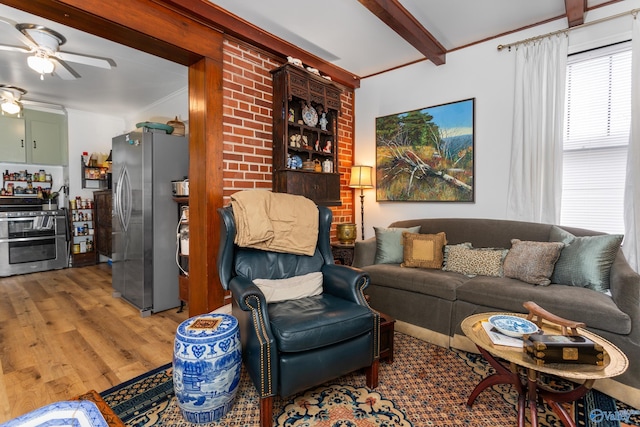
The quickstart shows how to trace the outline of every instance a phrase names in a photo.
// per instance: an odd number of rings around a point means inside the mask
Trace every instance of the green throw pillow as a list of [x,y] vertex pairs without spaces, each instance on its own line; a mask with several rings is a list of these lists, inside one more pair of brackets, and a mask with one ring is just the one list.
[[603,235],[578,237],[558,227],[552,226],[549,241],[563,242],[565,245],[555,266],[551,279],[552,283],[584,287],[598,291],[603,292],[609,289],[609,280],[610,270],[622,242],[624,235]]
[[421,226],[415,226],[417,227],[401,228],[386,228],[374,227],[376,238],[376,247],[375,264],[385,264],[390,263],[399,264],[403,262],[404,256],[402,241],[402,233],[406,231],[410,233],[419,233]]

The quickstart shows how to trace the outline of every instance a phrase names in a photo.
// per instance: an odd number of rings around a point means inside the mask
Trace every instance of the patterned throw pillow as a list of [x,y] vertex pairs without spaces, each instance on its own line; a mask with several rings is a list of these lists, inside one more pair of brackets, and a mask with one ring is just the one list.
[[545,286],[551,283],[550,278],[553,272],[555,264],[559,257],[565,243],[557,242],[548,242],[522,241],[518,239],[511,239],[512,246],[504,261],[504,276],[518,279],[527,283]]
[[497,248],[472,248],[470,243],[465,243],[458,245],[452,245],[447,247],[447,259],[443,270],[455,272],[471,276],[478,275],[500,277],[503,275],[502,267],[503,261],[508,251],[507,249]]
[[403,232],[403,242],[404,260],[400,267],[438,268],[442,268],[443,260],[443,248],[446,243],[446,234],[442,232],[435,234],[424,234]]

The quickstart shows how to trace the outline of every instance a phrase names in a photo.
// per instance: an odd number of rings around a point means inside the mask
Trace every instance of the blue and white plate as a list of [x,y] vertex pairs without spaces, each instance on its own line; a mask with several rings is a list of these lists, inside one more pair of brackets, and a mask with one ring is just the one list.
[[509,315],[492,315],[488,320],[490,324],[503,334],[513,337],[520,337],[526,334],[532,334],[538,332],[538,326],[534,323],[521,317]]
[[108,427],[108,425],[97,407],[93,402],[84,400],[76,401],[61,401],[40,408],[9,421],[1,426],[5,427]]

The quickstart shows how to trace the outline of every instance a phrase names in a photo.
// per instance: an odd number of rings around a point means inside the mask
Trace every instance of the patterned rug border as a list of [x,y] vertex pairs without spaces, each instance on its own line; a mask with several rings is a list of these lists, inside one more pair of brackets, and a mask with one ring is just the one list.
[[165,371],[172,368],[172,362],[168,363],[153,369],[149,371],[124,382],[116,385],[100,393],[103,397],[104,396],[111,394],[115,391],[129,386],[130,385],[140,381],[140,380],[154,375],[160,372]]

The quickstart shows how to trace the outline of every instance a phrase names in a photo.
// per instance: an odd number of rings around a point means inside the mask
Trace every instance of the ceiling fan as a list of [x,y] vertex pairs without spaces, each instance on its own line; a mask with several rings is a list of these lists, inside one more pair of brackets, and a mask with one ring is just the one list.
[[26,46],[14,46],[0,44],[0,50],[23,52],[31,55],[26,59],[29,67],[40,74],[42,79],[45,74],[53,73],[64,80],[72,80],[82,77],[67,62],[75,63],[108,69],[116,66],[116,62],[109,58],[61,51],[59,47],[66,43],[66,39],[62,34],[41,25],[22,23],[17,23],[7,18],[0,17],[0,28],[7,26],[13,29],[15,37]]

